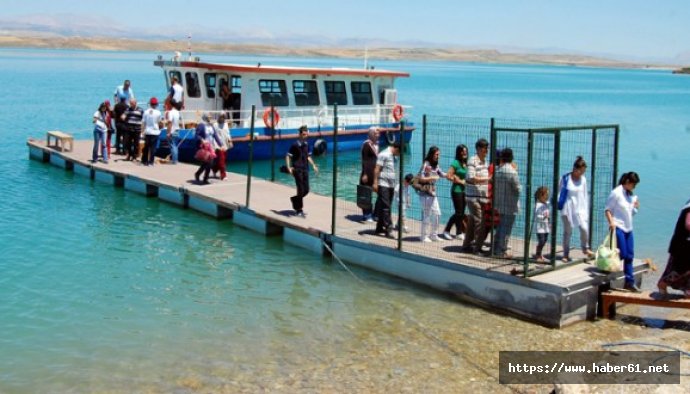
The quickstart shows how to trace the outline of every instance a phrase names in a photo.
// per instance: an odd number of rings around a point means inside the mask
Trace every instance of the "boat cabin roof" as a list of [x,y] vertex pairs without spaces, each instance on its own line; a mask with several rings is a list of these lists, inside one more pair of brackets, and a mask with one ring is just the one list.
[[265,65],[259,63],[256,65],[242,65],[236,64],[214,63],[195,61],[155,60],[153,65],[166,68],[170,67],[193,68],[212,70],[218,70],[239,73],[244,73],[302,75],[352,76],[381,77],[410,77],[409,73],[386,70],[364,69],[340,68],[323,68],[301,67],[288,67]]

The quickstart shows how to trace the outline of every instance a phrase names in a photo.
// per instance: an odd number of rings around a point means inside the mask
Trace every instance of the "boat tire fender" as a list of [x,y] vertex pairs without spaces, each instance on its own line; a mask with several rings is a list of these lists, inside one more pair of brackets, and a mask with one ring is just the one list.
[[[263,121],[266,127],[272,128],[279,123],[280,119],[280,117],[279,113],[276,108],[272,108],[268,107],[270,108],[266,108],[263,114]],[[271,119],[271,114],[273,114],[273,119]]]
[[314,144],[313,148],[312,153],[315,156],[321,156],[326,154],[327,150],[327,142],[323,139],[317,139]]
[[393,108],[392,109],[392,113],[393,119],[397,122],[398,122],[402,119],[404,115],[404,111],[403,107],[399,104],[395,104]]

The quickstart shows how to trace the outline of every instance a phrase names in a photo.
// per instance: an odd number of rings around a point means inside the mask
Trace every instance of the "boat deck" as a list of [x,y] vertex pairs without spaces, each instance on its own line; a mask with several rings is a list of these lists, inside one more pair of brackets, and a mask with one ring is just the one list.
[[[332,197],[311,193],[305,197],[306,218],[293,216],[289,197],[295,193],[294,187],[259,179],[252,179],[250,201],[247,205],[247,175],[230,172],[224,181],[212,178],[207,186],[199,184],[193,179],[197,166],[185,163],[144,166],[137,162],[125,161],[123,156],[114,155],[108,164],[90,162],[92,141],[75,141],[71,152],[46,145],[45,139],[30,139],[27,143],[31,158],[56,165],[99,181],[189,208],[195,209],[220,219],[231,219],[237,224],[268,235],[282,235],[286,241],[319,253],[325,253],[324,243],[328,243],[339,257],[346,261],[455,294],[468,301],[518,315],[547,325],[559,327],[579,320],[595,318],[600,293],[610,287],[611,282],[621,281],[622,274],[605,274],[588,264],[571,264],[565,267],[525,278],[521,274],[524,266],[522,262],[460,253],[460,240],[429,243],[419,243],[417,230],[421,224],[409,219],[406,224],[412,230],[404,235],[402,252],[397,250],[397,240],[374,235],[374,223],[362,223],[343,213],[356,211],[355,203],[339,200],[336,221],[336,233],[331,235]],[[647,263],[635,261],[636,276],[649,269]],[[531,263],[530,270],[540,271],[550,267]],[[522,250],[513,250],[514,255],[520,255]],[[353,205],[348,209],[339,209],[345,205]],[[572,255],[576,260],[583,256]]]

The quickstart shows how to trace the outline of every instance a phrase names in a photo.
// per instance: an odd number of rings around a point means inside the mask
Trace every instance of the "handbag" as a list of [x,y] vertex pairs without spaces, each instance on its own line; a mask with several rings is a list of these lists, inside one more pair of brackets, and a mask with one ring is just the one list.
[[561,183],[561,187],[557,204],[559,212],[561,210],[562,210],[567,200],[567,194],[568,194],[567,190],[568,174],[567,174],[562,177]]
[[411,187],[418,193],[420,193],[433,196],[435,191],[435,187],[433,183],[426,183],[421,181],[419,174],[413,177],[410,183]]
[[206,163],[211,163],[216,157],[215,153],[208,142],[204,142],[197,151],[194,157],[196,161],[200,161]]
[[596,264],[598,269],[607,272],[619,272],[623,270],[623,265],[621,261],[617,247],[616,237],[613,231],[609,231],[603,242],[598,248],[596,252]]
[[357,185],[357,206],[362,209],[367,210],[372,210],[372,187],[365,185]]

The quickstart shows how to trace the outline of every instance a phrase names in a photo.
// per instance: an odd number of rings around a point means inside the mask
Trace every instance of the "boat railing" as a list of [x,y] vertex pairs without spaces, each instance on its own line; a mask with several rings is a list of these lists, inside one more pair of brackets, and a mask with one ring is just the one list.
[[[273,118],[271,112],[270,107],[256,108],[255,117],[255,128],[269,127],[276,120],[275,129],[295,129],[303,125],[311,127],[332,128],[334,124],[334,106],[321,106],[319,107],[291,108],[274,107]],[[337,108],[339,129],[343,130],[351,126],[361,125],[394,123],[398,121],[393,115],[395,105],[375,105],[373,106],[341,106]],[[181,117],[186,128],[195,127],[201,120],[203,113],[208,114],[211,119],[215,120],[223,113],[233,128],[249,128],[251,124],[251,110],[227,111],[218,111],[182,110]],[[412,107],[403,105],[403,113]]]

